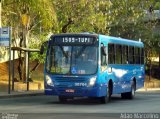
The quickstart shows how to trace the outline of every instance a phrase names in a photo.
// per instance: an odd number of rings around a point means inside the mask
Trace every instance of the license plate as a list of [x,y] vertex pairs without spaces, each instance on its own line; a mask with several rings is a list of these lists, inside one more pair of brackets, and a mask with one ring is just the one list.
[[65,92],[70,93],[74,93],[76,91],[72,89],[66,89]]

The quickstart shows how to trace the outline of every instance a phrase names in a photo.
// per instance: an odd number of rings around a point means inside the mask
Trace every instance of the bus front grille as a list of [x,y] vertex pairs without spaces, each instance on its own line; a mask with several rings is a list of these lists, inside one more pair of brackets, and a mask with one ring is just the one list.
[[56,80],[55,78],[56,82],[85,82],[87,80],[84,78],[56,78]]

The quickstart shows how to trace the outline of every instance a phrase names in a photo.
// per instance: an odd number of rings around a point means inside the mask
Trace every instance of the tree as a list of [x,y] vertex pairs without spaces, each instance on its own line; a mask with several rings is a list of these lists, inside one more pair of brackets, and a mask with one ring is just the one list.
[[[153,27],[156,23],[149,22],[145,22],[143,18],[145,14],[144,10],[148,11],[149,7],[155,0],[144,1],[134,0],[135,1],[127,0],[119,0],[121,1],[113,0],[98,0],[100,1],[94,0],[59,0],[4,0],[3,3],[3,9],[2,13],[3,25],[9,25],[13,27],[13,43],[19,46],[19,45],[25,47],[39,48],[41,43],[47,39],[50,32],[54,33],[81,32],[92,32],[110,35],[132,39],[142,39],[146,46],[146,50],[150,50],[149,45],[148,45],[153,39],[153,35],[149,35],[153,33]],[[34,54],[32,58],[35,59],[39,59],[40,55]],[[16,39],[20,39],[20,43],[18,43]]]
[[[34,35],[42,33],[41,31],[46,32],[50,31],[55,25],[56,27],[57,18],[56,20],[56,15],[53,4],[52,5],[52,0],[6,0],[2,2],[3,6],[3,12],[2,10],[3,18],[3,25],[6,26],[12,26],[13,36],[13,44],[17,45],[15,46],[25,47],[29,48],[30,36],[34,34],[36,34]],[[18,68],[20,79],[21,80],[23,79],[24,75],[22,77],[22,73],[24,66],[22,55],[22,53],[20,50],[19,57],[19,64]],[[21,40],[20,41],[19,43],[17,39]]]
[[58,27],[57,31],[58,33],[65,32],[91,32],[102,33],[106,33],[106,27],[108,26],[107,22],[110,20],[107,20],[107,17],[104,12],[103,14],[102,8],[103,9],[102,7],[104,7],[104,9],[109,9],[110,3],[109,1],[105,1],[87,0],[78,0],[80,1],[74,0],[55,0],[54,3],[55,8],[56,8],[58,23]]

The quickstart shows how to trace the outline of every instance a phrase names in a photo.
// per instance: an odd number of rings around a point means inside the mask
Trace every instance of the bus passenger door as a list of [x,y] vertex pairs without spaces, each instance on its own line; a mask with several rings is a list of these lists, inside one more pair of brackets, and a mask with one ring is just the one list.
[[106,45],[105,47],[102,43],[101,45],[100,52],[100,63],[101,61],[100,66],[100,76],[99,74],[100,82],[99,83],[101,84],[103,88],[100,89],[102,89],[100,93],[101,96],[105,96],[106,95],[107,83],[107,52]]

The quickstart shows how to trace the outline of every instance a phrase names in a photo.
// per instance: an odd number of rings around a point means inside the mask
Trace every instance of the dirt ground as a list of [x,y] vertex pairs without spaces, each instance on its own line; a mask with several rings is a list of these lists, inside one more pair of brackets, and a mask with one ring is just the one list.
[[[30,82],[30,89],[34,90],[38,89],[36,90],[43,90],[44,88],[44,82],[43,80],[44,76],[43,74],[44,64],[40,64],[36,70],[34,72],[30,73],[30,76],[32,80],[32,82]],[[8,91],[8,82],[9,76],[8,72],[10,71],[8,71],[9,67],[8,62],[4,62],[6,63],[0,63],[0,92],[4,92]],[[15,83],[15,89],[18,90],[26,90],[26,83],[23,81],[19,80],[18,67],[18,60],[16,60],[15,63],[15,68],[14,66],[15,72],[15,76],[14,78],[18,81],[16,82]],[[36,61],[32,62],[30,62],[30,70],[36,65]],[[11,84],[12,86],[12,81]]]

